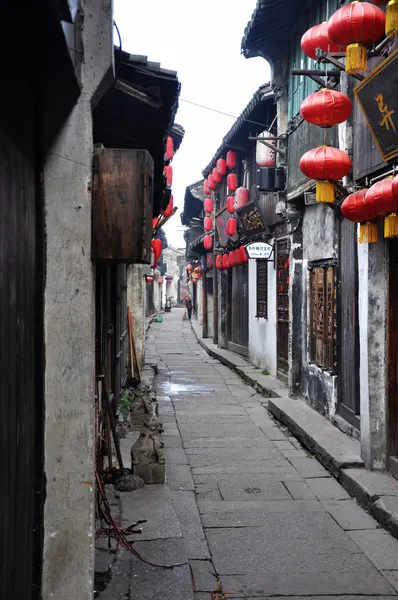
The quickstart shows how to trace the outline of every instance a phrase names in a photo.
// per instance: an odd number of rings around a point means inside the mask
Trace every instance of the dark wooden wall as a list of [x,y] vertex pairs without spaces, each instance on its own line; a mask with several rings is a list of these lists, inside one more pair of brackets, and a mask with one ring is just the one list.
[[249,334],[248,313],[248,263],[228,270],[228,346],[230,350],[237,352],[246,356],[248,355],[248,338]]

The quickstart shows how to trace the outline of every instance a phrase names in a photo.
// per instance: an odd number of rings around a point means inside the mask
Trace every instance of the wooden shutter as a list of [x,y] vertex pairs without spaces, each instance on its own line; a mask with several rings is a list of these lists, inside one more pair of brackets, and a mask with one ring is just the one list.
[[256,279],[257,283],[257,317],[259,317],[267,319],[267,303],[268,281],[268,262],[263,260],[259,260],[256,262],[257,268],[257,275]]
[[311,272],[310,284],[311,304],[310,352],[310,360],[314,361],[319,366],[333,369],[336,361],[335,352],[336,345],[335,342],[336,320],[336,298],[334,268],[331,266],[327,268],[314,268]]

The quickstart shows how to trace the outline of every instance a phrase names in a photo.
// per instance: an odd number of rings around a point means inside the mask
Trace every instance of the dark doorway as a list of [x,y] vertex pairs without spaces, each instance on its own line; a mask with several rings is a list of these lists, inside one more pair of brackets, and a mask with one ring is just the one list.
[[227,346],[229,350],[236,352],[244,356],[248,356],[248,330],[249,326],[248,319],[248,263],[243,264],[228,271],[228,338]]
[[289,328],[289,284],[290,262],[290,238],[277,240],[276,247],[277,277],[277,368],[279,372],[285,375],[288,373],[288,350]]
[[[343,219],[340,224],[339,271],[340,286],[339,297],[339,313],[340,317],[339,330],[340,335],[339,346],[339,391],[339,414],[359,431],[360,427],[359,367],[359,337],[358,314],[358,268],[356,224]],[[348,353],[347,348],[351,349]]]

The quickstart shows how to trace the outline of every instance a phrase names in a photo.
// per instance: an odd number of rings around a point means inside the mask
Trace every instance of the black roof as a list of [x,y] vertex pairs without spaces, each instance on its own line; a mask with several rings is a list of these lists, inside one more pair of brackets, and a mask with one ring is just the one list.
[[189,226],[192,218],[199,216],[203,209],[203,203],[206,196],[204,192],[203,187],[204,180],[200,180],[186,187],[184,199],[184,207],[183,212],[180,214],[182,226],[183,225]]

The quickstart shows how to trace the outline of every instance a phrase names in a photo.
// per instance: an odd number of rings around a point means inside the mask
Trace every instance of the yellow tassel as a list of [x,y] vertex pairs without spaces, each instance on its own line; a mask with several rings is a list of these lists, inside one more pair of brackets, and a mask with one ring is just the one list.
[[345,69],[347,73],[351,74],[362,73],[367,71],[367,51],[366,47],[359,43],[355,43],[347,46],[346,51],[346,64]]
[[384,238],[393,238],[398,237],[398,214],[396,213],[392,213],[386,217],[384,221]]
[[387,5],[386,14],[386,36],[393,35],[391,36],[397,37],[398,33],[398,0],[389,0]]
[[334,184],[328,181],[316,181],[316,202],[330,203],[334,203]]
[[360,224],[360,229],[359,242],[360,244],[365,243],[372,243],[378,241],[378,226],[376,221],[368,221]]

